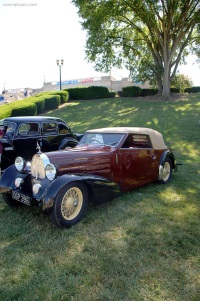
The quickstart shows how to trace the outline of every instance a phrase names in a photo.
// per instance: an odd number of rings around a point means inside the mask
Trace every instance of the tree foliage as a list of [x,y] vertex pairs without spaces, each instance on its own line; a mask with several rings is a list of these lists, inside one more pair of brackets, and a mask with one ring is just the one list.
[[193,84],[191,79],[187,76],[183,74],[179,74],[175,75],[173,79],[171,81],[171,88],[176,88],[180,89],[180,92],[183,93],[186,88],[188,88],[192,87]]
[[95,70],[108,72],[114,66],[119,68],[125,66],[130,72],[133,79],[144,80],[155,78],[160,92],[164,98],[168,98],[170,94],[170,81],[176,73],[179,64],[189,52],[191,46],[195,44],[199,45],[199,36],[198,27],[200,23],[200,7],[199,0],[139,0],[71,0],[78,9],[79,16],[83,19],[81,21],[83,28],[87,30],[86,55],[89,61],[95,62]]

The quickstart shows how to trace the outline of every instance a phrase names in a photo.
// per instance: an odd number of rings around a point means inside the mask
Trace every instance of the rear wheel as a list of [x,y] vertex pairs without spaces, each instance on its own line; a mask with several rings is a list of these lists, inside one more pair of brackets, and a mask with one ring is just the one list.
[[22,206],[22,203],[19,202],[13,199],[10,194],[2,194],[2,196],[4,200],[7,205],[14,208],[19,208],[17,207]]
[[86,210],[88,202],[88,193],[86,187],[83,183],[79,182],[72,182],[74,183],[69,183],[69,184],[62,188],[56,197],[54,203],[53,211],[51,213],[51,219],[54,224],[62,228],[64,227],[67,228],[79,222],[82,218]]
[[166,158],[164,162],[163,167],[162,165],[159,171],[159,183],[163,184],[167,184],[171,179],[172,173],[172,162],[170,158]]

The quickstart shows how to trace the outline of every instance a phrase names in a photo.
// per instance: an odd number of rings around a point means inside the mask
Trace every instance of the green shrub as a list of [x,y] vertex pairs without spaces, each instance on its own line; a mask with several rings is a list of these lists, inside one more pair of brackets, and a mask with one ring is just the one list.
[[63,90],[68,91],[70,100],[81,100],[96,99],[109,98],[110,96],[108,88],[100,86],[93,86],[89,87],[81,87],[65,89]]
[[158,93],[158,89],[142,89],[141,97],[142,96],[152,96],[157,94]]
[[124,97],[136,97],[141,96],[142,92],[142,89],[140,87],[136,86],[128,86],[130,87],[126,87],[122,88],[122,92]]
[[43,112],[45,107],[45,101],[44,97],[34,97],[29,101],[31,101],[36,105],[37,109],[37,114],[39,114]]
[[108,98],[115,98],[116,96],[116,92],[112,91],[113,92],[108,92]]
[[123,97],[123,92],[122,91],[118,91],[117,93],[119,97]]
[[60,97],[60,102],[61,104],[66,103],[69,99],[69,95],[68,91],[64,91],[64,90],[62,91],[51,91],[47,93],[50,95],[59,95]]
[[4,104],[6,105],[1,105],[0,114],[0,119],[6,118],[11,116],[12,108],[11,109],[10,104]]
[[170,88],[170,91],[173,93],[180,93],[180,88]]
[[63,89],[69,93],[69,100],[76,100],[81,99],[81,96],[83,92],[83,89],[87,89],[87,87],[78,87],[80,88],[75,88]]
[[64,90],[57,90],[53,91],[47,91],[41,92],[35,95],[35,97],[40,97],[48,95],[59,95],[60,97],[60,102],[61,104],[66,103],[69,99],[69,95],[68,91]]
[[44,104],[45,102],[44,109],[47,110],[53,110],[58,108],[60,104],[60,96],[58,95],[45,95],[44,98]]
[[196,93],[200,92],[200,86],[196,86],[196,87],[187,88],[183,91],[186,93]]
[[12,109],[10,117],[18,116],[33,116],[37,114],[37,107],[34,103],[27,101],[27,99],[25,100],[17,101],[10,104],[11,109]]

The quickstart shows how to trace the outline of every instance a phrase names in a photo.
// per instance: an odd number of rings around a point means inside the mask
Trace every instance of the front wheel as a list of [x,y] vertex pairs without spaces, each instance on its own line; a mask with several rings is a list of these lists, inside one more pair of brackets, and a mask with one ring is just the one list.
[[170,158],[166,158],[164,162],[163,166],[160,166],[159,171],[159,178],[158,182],[162,184],[166,184],[171,180],[172,172],[172,162]]
[[88,194],[86,186],[83,183],[79,182],[74,182],[68,184],[60,190],[60,191],[56,197],[54,202],[54,206],[52,211],[51,214],[51,219],[53,223],[59,227],[63,228],[67,228],[74,225],[79,222],[82,218],[87,208],[88,200]]
[[22,206],[22,203],[18,202],[19,201],[14,200],[10,194],[2,194],[2,196],[4,200],[7,205],[14,208],[19,208],[17,207]]

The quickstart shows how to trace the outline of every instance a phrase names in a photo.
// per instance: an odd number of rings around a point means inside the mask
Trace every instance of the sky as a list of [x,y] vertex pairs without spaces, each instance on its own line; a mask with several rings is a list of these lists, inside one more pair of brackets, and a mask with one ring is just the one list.
[[[82,29],[76,7],[71,2],[71,0],[0,0],[0,94],[3,89],[32,88],[41,88],[44,81],[48,82],[59,81],[59,69],[56,63],[57,59],[64,59],[64,64],[62,68],[62,80],[67,80],[94,77],[99,77],[103,75],[110,75],[100,72],[96,72],[94,68],[94,63],[88,63],[85,53],[86,32]],[[200,78],[199,74],[200,68],[195,62],[195,58],[191,56],[188,60],[188,64],[180,68],[181,73],[189,76],[192,80],[195,86],[200,86]],[[111,71],[112,76],[117,79],[124,77],[128,77],[129,73],[126,69],[120,70],[113,68]]]

